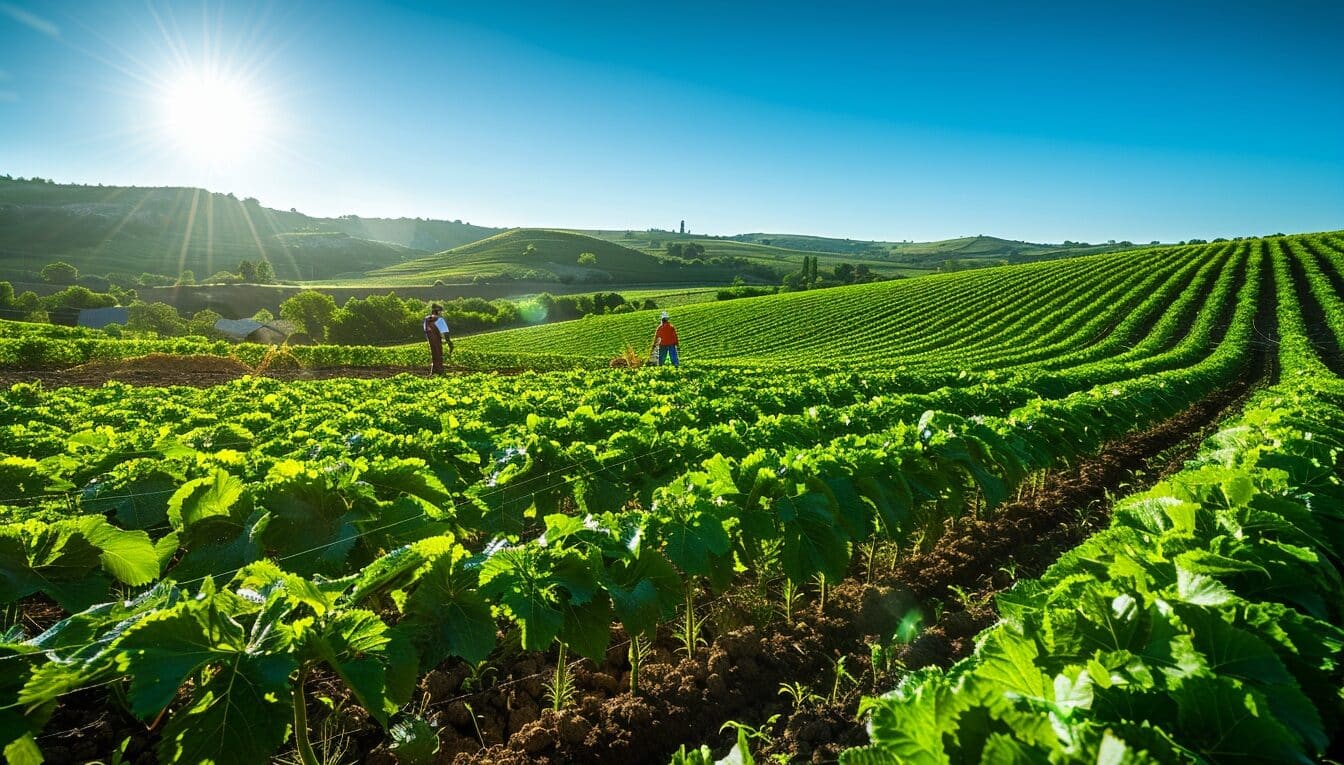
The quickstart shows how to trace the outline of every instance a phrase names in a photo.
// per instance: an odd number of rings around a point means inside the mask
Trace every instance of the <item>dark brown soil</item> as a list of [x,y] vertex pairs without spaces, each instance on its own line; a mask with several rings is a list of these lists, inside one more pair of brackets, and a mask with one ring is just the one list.
[[[262,376],[288,381],[345,378],[373,379],[391,377],[401,374],[428,375],[427,369],[422,367],[376,366],[299,368],[292,359],[282,358],[257,369],[237,359],[222,356],[152,354],[129,359],[97,361],[66,369],[18,370],[0,369],[0,388],[21,382],[39,382],[48,387],[98,387],[110,381],[142,386],[173,386],[208,387],[225,383],[245,375]],[[449,368],[448,375],[467,374],[479,371],[460,368]],[[521,369],[489,370],[495,374],[517,374]]]

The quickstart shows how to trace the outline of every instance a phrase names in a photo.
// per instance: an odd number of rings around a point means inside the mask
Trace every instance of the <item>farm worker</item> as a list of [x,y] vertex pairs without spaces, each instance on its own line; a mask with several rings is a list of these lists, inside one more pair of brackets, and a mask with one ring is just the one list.
[[674,367],[678,367],[678,338],[676,330],[670,322],[668,312],[662,311],[660,318],[660,324],[655,333],[653,347],[657,352],[658,365],[665,364],[669,356]]
[[431,375],[444,373],[443,358],[443,342],[447,340],[450,356],[453,352],[453,346],[450,336],[449,328],[445,320],[441,315],[442,307],[437,304],[432,304],[430,314],[423,319],[423,329],[429,344],[431,355]]

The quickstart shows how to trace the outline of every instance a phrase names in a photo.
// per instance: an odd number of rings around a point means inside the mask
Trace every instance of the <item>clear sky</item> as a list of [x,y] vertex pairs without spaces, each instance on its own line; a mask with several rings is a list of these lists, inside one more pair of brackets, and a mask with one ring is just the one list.
[[683,219],[698,233],[784,232],[894,240],[926,240],[981,233],[1038,241],[1129,239],[1135,242],[1344,228],[1344,2],[1333,0],[1058,2],[983,0],[864,3],[598,2],[162,2],[158,0],[0,0],[0,173],[106,184],[198,185],[317,215],[424,216],[499,226],[668,229]]

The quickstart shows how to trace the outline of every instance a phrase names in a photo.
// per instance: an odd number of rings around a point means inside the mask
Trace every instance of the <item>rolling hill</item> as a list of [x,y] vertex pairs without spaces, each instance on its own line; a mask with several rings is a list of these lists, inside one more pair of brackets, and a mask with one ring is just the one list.
[[739,274],[750,280],[750,275],[733,266],[692,265],[626,247],[611,241],[562,230],[519,228],[431,256],[396,264],[371,272],[368,277],[389,284],[426,284],[432,281],[457,282],[505,280],[612,285],[682,283],[726,284]]
[[0,275],[26,282],[47,263],[61,259],[88,273],[152,273],[175,277],[184,270],[191,270],[198,279],[235,266],[242,260],[269,259],[278,279],[316,279],[358,274],[488,236],[499,231],[456,222],[403,219],[319,218],[262,207],[257,201],[193,188],[151,188],[72,185],[0,178]]
[[694,243],[704,248],[706,258],[725,257],[743,258],[754,263],[785,272],[797,270],[804,257],[817,256],[820,270],[826,271],[843,262],[855,265],[864,264],[877,273],[888,276],[909,276],[929,273],[932,268],[925,266],[914,266],[881,258],[835,251],[795,249],[757,242],[742,241],[725,237],[704,237],[661,232],[607,231],[576,231],[656,255],[662,255],[671,242]]

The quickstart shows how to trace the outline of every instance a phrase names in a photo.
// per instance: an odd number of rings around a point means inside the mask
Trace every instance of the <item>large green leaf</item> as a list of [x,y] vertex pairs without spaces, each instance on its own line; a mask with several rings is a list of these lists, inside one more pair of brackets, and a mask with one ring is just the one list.
[[492,598],[519,627],[524,650],[545,650],[557,636],[564,623],[564,616],[561,610],[560,586],[541,550],[535,547],[526,546],[502,550],[489,557],[482,566],[480,572],[480,585],[485,596]]
[[1293,734],[1274,715],[1262,695],[1246,687],[1238,681],[1223,677],[1211,678],[1198,676],[1184,679],[1177,690],[1178,717],[1174,726],[1178,741],[1216,762],[1263,762],[1308,764],[1313,761],[1302,752]]
[[233,506],[242,497],[245,487],[243,482],[222,469],[216,468],[209,476],[189,481],[181,486],[168,501],[168,517],[178,531],[187,531],[205,519],[217,516],[228,518],[234,515]]
[[849,560],[849,550],[847,540],[831,509],[829,496],[816,492],[808,492],[800,495],[779,498],[774,504],[784,529],[781,563],[787,576],[796,583],[802,583],[820,572],[833,582],[843,579]]
[[612,621],[612,613],[611,602],[604,593],[580,605],[569,604],[564,609],[564,622],[556,638],[569,646],[578,654],[595,662],[600,662],[610,641],[610,629]]
[[296,463],[280,463],[274,468],[266,486],[255,499],[256,507],[268,510],[272,517],[261,535],[266,547],[275,551],[286,569],[304,575],[318,573],[333,575],[344,573],[344,565],[359,535],[358,523],[368,512],[364,503],[358,500],[358,488],[351,485],[353,472],[346,470],[308,468]]
[[160,761],[196,765],[252,765],[269,761],[277,748],[284,742],[292,717],[289,675],[298,667],[291,655],[252,655],[238,652],[221,664],[205,685],[197,689],[189,706],[173,715],[163,729],[158,750]]
[[420,577],[404,603],[405,616],[397,627],[407,632],[420,652],[421,664],[426,668],[434,667],[450,656],[457,656],[473,664],[483,661],[495,647],[496,626],[488,603],[477,587],[477,572],[465,568],[462,561],[445,554],[435,559],[429,570]]
[[684,586],[674,566],[658,550],[645,550],[637,559],[612,562],[603,574],[603,585],[611,600],[615,614],[630,635],[651,635],[663,621],[676,611],[684,596]]
[[392,629],[373,612],[359,609],[342,612],[325,622],[312,647],[317,653],[348,685],[362,706],[384,726],[388,725],[389,717],[410,700],[417,668],[414,652],[407,637],[402,633]]
[[702,576],[711,574],[716,558],[727,554],[730,548],[730,541],[723,518],[719,514],[711,512],[700,502],[690,506],[678,505],[662,522],[660,532],[664,543],[663,550],[672,563],[687,574]]
[[110,581],[96,570],[102,565],[102,552],[88,537],[80,520],[61,521],[50,524],[34,521],[0,527],[0,602],[10,603],[37,592],[45,593],[69,612],[81,611],[106,595]]
[[100,559],[103,569],[120,581],[130,586],[141,586],[157,579],[160,571],[159,558],[153,543],[145,531],[128,531],[116,528],[101,517],[84,517],[79,522],[82,530],[92,544],[100,550]]
[[145,719],[152,718],[171,702],[185,681],[211,662],[232,662],[244,648],[244,632],[242,626],[230,619],[220,617],[195,603],[189,602],[145,618],[130,628],[119,642],[120,664],[131,680],[128,696],[134,713]]
[[171,572],[172,576],[181,581],[189,581],[208,576],[230,575],[240,568],[261,558],[263,554],[262,537],[272,517],[263,510],[257,509],[244,519],[216,515],[195,523],[180,543],[186,550]]

